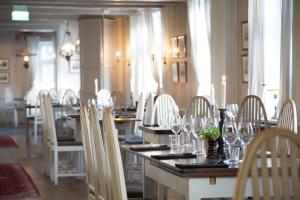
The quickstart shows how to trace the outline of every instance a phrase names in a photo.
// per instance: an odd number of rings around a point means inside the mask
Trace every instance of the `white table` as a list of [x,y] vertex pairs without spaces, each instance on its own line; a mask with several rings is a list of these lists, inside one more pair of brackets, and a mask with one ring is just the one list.
[[[185,160],[188,161],[197,162],[197,159],[186,159],[164,160],[158,160],[151,158],[151,155],[158,154],[170,153],[170,151],[156,151],[138,152],[129,150],[129,145],[123,145],[122,150],[135,154],[143,158],[144,184],[144,198],[149,199],[158,199],[163,198],[161,190],[163,186],[170,188],[181,194],[182,199],[197,200],[204,198],[229,197],[233,197],[236,181],[236,177],[238,169],[237,167],[227,168],[208,168],[188,169],[182,170],[176,167],[175,168],[175,163],[179,163]],[[247,186],[245,194],[251,196],[251,184],[247,184]]]

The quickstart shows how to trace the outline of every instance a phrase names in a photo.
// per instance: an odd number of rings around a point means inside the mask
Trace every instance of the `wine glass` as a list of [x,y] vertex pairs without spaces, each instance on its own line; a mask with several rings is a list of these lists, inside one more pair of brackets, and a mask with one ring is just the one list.
[[252,140],[254,135],[252,123],[250,122],[243,121],[239,123],[238,127],[239,133],[239,137],[241,141],[243,148],[243,159],[241,160],[244,160],[246,151],[248,145]]
[[175,134],[175,138],[177,145],[174,145],[173,149],[174,148],[178,148],[179,144],[178,137],[178,135],[182,128],[182,120],[180,116],[181,115],[175,115],[177,114],[173,115],[173,116],[169,118],[171,119],[170,122],[172,132]]
[[193,131],[194,133],[195,120],[193,116],[194,115],[184,115],[183,118],[183,122],[184,138],[184,144],[185,146],[189,146],[190,144],[190,135]]
[[204,148],[204,141],[202,137],[202,132],[205,126],[206,118],[195,118],[194,121],[194,129],[192,133],[193,137],[192,143],[194,150],[193,152],[197,154],[203,155],[205,153]]
[[238,105],[236,104],[229,104],[228,103],[227,108],[228,115],[232,117],[234,121],[234,119],[235,119],[238,112]]
[[224,141],[227,145],[229,150],[229,158],[228,163],[231,164],[236,164],[238,163],[239,147],[238,148],[235,144],[237,141],[239,136],[238,134],[238,130],[235,122],[233,121],[228,121],[224,123],[222,130],[222,137]]

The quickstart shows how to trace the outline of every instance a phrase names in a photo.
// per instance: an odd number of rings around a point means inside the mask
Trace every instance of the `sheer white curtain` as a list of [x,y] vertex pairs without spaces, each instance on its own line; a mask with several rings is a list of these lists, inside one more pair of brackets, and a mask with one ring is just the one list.
[[210,94],[211,76],[211,59],[210,36],[210,32],[211,28],[210,23],[210,0],[188,0],[188,14],[191,44],[191,62],[194,67],[196,73],[197,79],[197,95],[206,95]]
[[292,79],[292,30],[293,0],[282,0],[282,4],[281,9],[282,9],[281,18],[281,45],[280,49],[281,53],[280,58],[281,58],[280,63],[280,81],[279,102],[279,106],[281,106],[286,99],[291,98],[292,92],[292,83],[291,85]]
[[263,32],[264,28],[264,1],[253,0],[249,0],[248,11],[248,19],[249,41],[248,59],[249,71],[248,94],[253,94],[262,97],[263,93],[264,75],[264,36]]
[[32,70],[32,78],[33,76],[32,88],[28,92],[26,96],[27,99],[35,99],[38,91],[43,90],[48,90],[55,87],[55,48],[54,37],[48,36],[30,35],[32,36],[27,36],[27,45],[30,52],[34,52],[37,54],[34,56],[30,56],[29,66]]
[[148,24],[149,38],[150,36],[149,41],[153,41],[149,44],[151,45],[152,61],[152,68],[153,76],[155,80],[158,84],[157,93],[160,94],[163,92],[163,78],[162,74],[163,68],[163,47],[163,33],[162,18],[161,9],[147,9],[146,15],[147,17]]
[[158,85],[153,76],[152,71],[152,60],[151,49],[153,42],[154,44],[153,38],[155,37],[150,37],[150,33],[149,29],[151,29],[152,25],[152,21],[148,18],[149,14],[145,12],[147,11],[143,11],[138,14],[130,17],[130,35],[131,57],[131,91],[133,94],[133,96],[136,100],[142,91],[145,93],[152,92],[156,92]]

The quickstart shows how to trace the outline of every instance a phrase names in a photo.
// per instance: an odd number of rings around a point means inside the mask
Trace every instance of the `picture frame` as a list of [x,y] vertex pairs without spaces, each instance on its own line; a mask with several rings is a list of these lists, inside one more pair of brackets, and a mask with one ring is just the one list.
[[242,24],[241,28],[242,30],[242,49],[244,50],[248,50],[248,41],[249,37],[248,30],[248,21],[243,21]]
[[179,58],[183,58],[186,57],[186,36],[184,35],[179,36],[177,37],[178,41],[178,56]]
[[171,37],[171,50],[172,50],[171,54],[171,58],[178,58],[178,41],[177,37]]
[[10,81],[10,76],[9,72],[0,72],[0,84],[3,84],[11,82]]
[[179,82],[182,83],[187,83],[187,62],[181,62],[178,64],[179,76]]
[[174,82],[178,82],[179,81],[178,78],[178,64],[179,63],[175,62],[171,64],[172,72],[172,81]]
[[249,55],[245,54],[243,55],[242,56],[242,79],[243,83],[248,83],[249,76],[248,65],[248,56]]
[[73,59],[75,60],[71,60],[70,63],[69,69],[70,73],[71,73],[75,74],[80,73],[80,60],[78,59]]
[[9,70],[9,59],[7,58],[0,58],[0,70]]

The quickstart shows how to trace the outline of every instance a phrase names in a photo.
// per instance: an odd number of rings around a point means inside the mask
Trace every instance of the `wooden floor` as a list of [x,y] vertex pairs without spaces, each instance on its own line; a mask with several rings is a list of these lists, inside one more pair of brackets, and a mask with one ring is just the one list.
[[0,148],[0,163],[17,162],[21,164],[29,174],[32,178],[38,189],[41,194],[41,198],[34,198],[35,200],[39,199],[48,200],[87,200],[87,193],[86,186],[84,181],[73,178],[63,178],[59,179],[59,185],[55,187],[48,177],[44,175],[43,168],[42,145],[41,141],[36,145],[30,145],[26,143],[26,138],[25,129],[18,128],[20,129],[0,129],[0,135],[9,135],[13,137],[17,144],[18,144],[19,148]]

